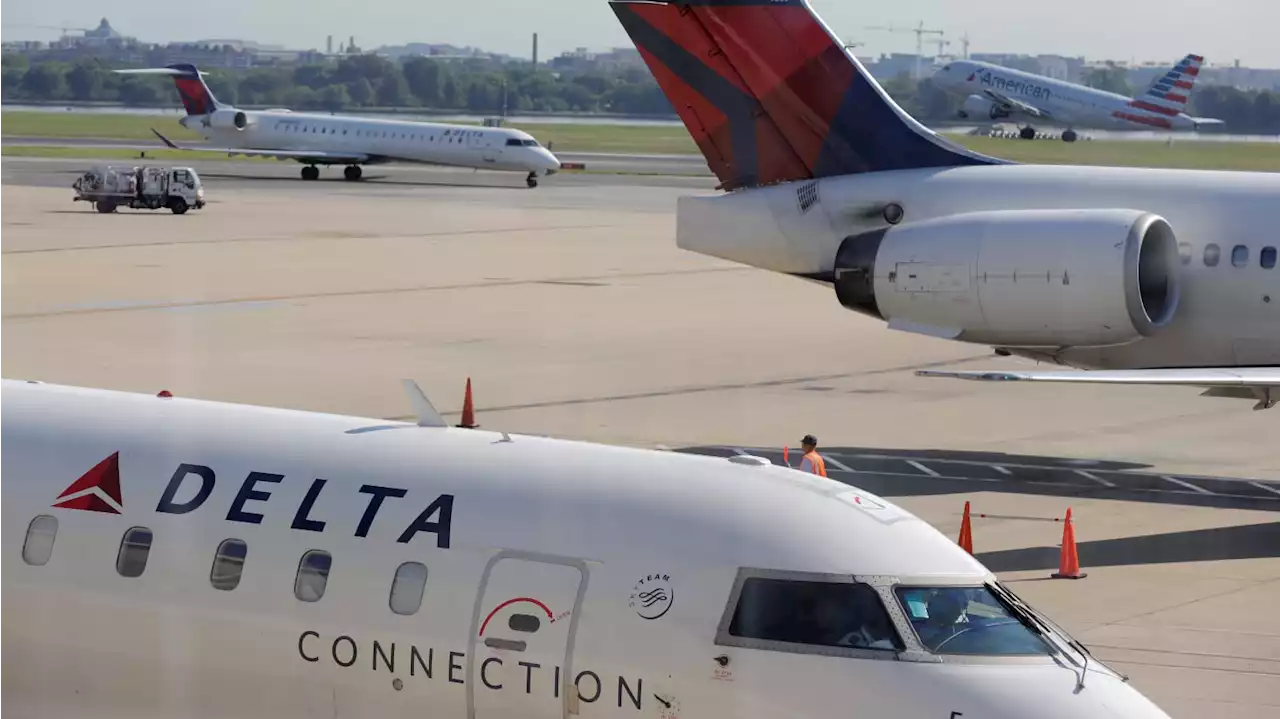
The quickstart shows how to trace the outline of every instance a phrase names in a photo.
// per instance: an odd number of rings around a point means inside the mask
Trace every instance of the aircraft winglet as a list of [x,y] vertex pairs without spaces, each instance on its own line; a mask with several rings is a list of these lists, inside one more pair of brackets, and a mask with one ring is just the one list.
[[417,425],[421,427],[444,427],[448,426],[444,419],[436,409],[415,381],[411,379],[402,379],[401,382],[409,398],[412,407],[417,417]]
[[186,149],[179,146],[171,141],[157,130],[151,127],[151,131],[167,146],[172,149],[179,150]]

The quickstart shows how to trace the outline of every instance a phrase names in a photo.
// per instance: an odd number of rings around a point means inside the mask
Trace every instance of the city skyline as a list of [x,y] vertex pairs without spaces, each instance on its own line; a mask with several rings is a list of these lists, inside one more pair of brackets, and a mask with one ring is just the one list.
[[[913,0],[892,6],[835,0],[810,0],[814,8],[844,41],[863,43],[854,52],[869,57],[885,53],[915,53],[915,33],[878,31],[869,27],[911,28],[923,19],[925,26],[945,31],[944,54],[961,55],[961,36],[969,36],[971,53],[993,52],[1038,55],[1084,56],[1092,61],[1170,62],[1189,52],[1205,55],[1211,64],[1225,66],[1237,60],[1246,68],[1280,67],[1280,44],[1265,41],[1265,28],[1280,25],[1280,4],[1267,0],[1224,0],[1195,22],[1183,13],[1169,13],[1167,3],[1156,0],[1129,0],[1124,4],[1079,0],[1064,14],[1061,5],[1018,7],[1015,22],[994,20],[998,13],[974,13],[969,5],[941,0]],[[551,8],[510,0],[476,0],[451,8],[438,3],[413,4],[400,0],[383,0],[362,6],[378,11],[353,16],[335,1],[257,3],[246,0],[224,0],[218,13],[201,18],[198,35],[191,35],[191,23],[156,13],[148,5],[111,5],[104,12],[116,30],[145,42],[161,43],[226,38],[323,51],[327,35],[338,41],[353,35],[361,48],[422,42],[469,46],[517,57],[530,57],[532,32],[539,32],[540,56],[545,59],[582,47],[597,51],[632,45],[603,0],[560,0]],[[93,28],[104,13],[103,5],[82,0],[54,0],[6,7],[1,30],[5,40],[51,40],[59,37],[58,27]],[[937,55],[938,43],[925,36],[924,55]]]

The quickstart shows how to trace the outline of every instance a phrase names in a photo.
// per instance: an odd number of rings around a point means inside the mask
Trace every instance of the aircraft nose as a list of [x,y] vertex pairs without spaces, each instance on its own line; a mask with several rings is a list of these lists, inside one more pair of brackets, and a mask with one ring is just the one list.
[[554,174],[560,169],[561,163],[557,157],[550,151],[544,148],[539,148],[539,167],[548,175]]

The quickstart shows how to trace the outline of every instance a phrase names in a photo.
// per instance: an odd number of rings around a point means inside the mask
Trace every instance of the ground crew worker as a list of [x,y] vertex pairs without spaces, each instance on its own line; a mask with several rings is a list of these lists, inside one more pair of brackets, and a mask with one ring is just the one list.
[[799,468],[802,471],[813,473],[823,477],[827,477],[824,459],[817,453],[817,439],[811,434],[805,436],[801,441],[801,446],[805,453]]

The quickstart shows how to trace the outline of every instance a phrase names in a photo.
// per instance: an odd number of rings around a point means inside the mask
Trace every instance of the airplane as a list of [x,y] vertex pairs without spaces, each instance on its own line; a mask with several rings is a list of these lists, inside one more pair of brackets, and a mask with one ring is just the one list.
[[[948,63],[933,74],[932,80],[944,90],[968,93],[958,114],[963,118],[998,120],[1015,117],[1067,126],[1061,139],[1073,143],[1079,136],[1073,128],[1128,130],[1195,130],[1224,124],[1220,119],[1192,117],[1186,113],[1188,99],[1204,61],[1203,56],[1188,54],[1139,97],[1135,98],[983,62],[959,60]],[[1035,139],[1036,131],[1030,123],[1020,129],[1021,139]]]
[[891,501],[843,483],[743,455],[728,459],[449,427],[415,383],[407,383],[417,422],[399,422],[4,379],[2,387],[4,598],[4,703],[23,717],[127,716],[132,719],[368,716],[443,719],[709,717],[824,719],[850,711],[890,719],[1097,719],[1169,719],[1167,714],[953,542]]
[[516,129],[350,117],[330,114],[299,113],[284,109],[260,111],[241,110],[218,101],[202,78],[203,73],[192,64],[180,63],[161,68],[117,70],[118,74],[158,74],[172,77],[187,113],[178,123],[225,147],[182,147],[152,128],[152,132],[169,148],[181,150],[210,150],[237,155],[268,157],[302,162],[301,179],[318,180],[320,173],[317,165],[345,165],[344,178],[354,182],[363,178],[362,166],[398,161],[458,167],[527,172],[527,187],[537,187],[539,177],[553,174],[561,167],[558,159],[529,134]]
[[1204,395],[1249,398],[1262,410],[1280,401],[1280,234],[1280,173],[1212,171],[1018,164],[961,147],[922,125],[896,104],[804,0],[736,1],[613,0],[610,5],[703,154],[723,193],[682,196],[677,205],[677,245],[683,249],[793,276],[829,286],[843,307],[885,321],[890,329],[991,346],[997,352],[1075,368],[1055,371],[949,372],[945,376],[997,381],[1019,380],[1181,385],[1204,388]]

